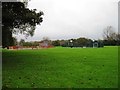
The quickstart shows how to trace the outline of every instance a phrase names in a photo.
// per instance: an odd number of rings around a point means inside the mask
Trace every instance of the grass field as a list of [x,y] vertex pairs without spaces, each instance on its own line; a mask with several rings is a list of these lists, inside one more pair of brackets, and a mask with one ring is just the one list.
[[57,47],[55,48],[48,49],[32,50],[3,50],[3,78],[3,88],[53,88],[113,88],[118,87],[118,47],[114,47],[94,48],[67,48]]

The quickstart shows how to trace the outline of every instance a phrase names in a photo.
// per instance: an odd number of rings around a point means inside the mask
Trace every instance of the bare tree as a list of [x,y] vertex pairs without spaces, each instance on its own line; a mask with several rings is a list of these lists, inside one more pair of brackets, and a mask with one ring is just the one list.
[[43,37],[43,41],[49,41],[49,38],[47,37]]
[[52,44],[51,39],[50,41],[49,37],[43,37],[43,40],[42,41],[47,44],[50,45]]
[[117,35],[114,31],[113,27],[111,26],[107,26],[103,32],[103,36],[104,40],[115,40],[116,39],[116,35]]
[[19,43],[19,45],[23,46],[23,45],[25,42],[24,38],[23,40],[22,38]]
[[117,36],[117,45],[120,45],[120,33],[118,33]]
[[113,28],[112,26],[107,26],[107,29],[106,27],[104,31],[103,31],[104,45],[120,45],[120,33],[116,33]]

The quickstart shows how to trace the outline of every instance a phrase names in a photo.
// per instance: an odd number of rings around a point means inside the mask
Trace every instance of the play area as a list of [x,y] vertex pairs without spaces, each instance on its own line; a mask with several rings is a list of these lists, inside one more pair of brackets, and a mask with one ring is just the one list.
[[116,88],[118,84],[118,47],[116,46],[106,46],[108,47],[100,48],[76,48],[56,47],[47,49],[29,50],[3,50],[3,80],[3,88],[54,88],[104,88]]

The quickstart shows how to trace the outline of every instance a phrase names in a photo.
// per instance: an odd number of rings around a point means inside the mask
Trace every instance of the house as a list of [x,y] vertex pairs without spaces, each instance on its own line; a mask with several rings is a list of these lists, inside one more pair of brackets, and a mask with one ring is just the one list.
[[99,41],[94,41],[93,43],[93,47],[104,47],[103,43]]

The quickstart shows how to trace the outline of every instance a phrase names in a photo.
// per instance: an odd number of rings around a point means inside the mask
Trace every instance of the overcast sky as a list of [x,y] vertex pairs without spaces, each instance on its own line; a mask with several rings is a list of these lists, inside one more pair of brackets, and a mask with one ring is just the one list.
[[[39,12],[40,10],[44,12],[43,21],[40,26],[37,26],[33,37],[28,37],[26,41],[35,41],[42,40],[44,36],[45,37],[49,37],[51,40],[62,39],[69,39],[74,38],[85,37],[93,39],[102,39],[102,37],[103,29],[108,26],[113,26],[114,30],[117,31],[118,29],[118,0],[31,0],[30,2],[29,0],[28,7],[31,9],[37,9]],[[18,36],[20,40],[20,37],[23,38],[22,36]]]

